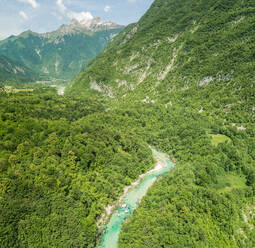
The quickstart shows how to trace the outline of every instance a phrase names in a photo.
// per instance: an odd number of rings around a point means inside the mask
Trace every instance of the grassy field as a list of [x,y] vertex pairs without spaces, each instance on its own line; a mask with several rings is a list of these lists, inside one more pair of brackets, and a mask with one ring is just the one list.
[[216,134],[208,134],[209,138],[210,136],[211,138],[212,145],[217,146],[218,146],[218,144],[226,142],[229,143],[231,143],[231,139],[228,137],[224,135],[220,134],[214,135]]
[[219,191],[220,193],[224,193],[234,190],[232,189],[237,189],[246,188],[246,178],[235,174],[230,173],[220,176],[217,177],[217,182],[213,187]]

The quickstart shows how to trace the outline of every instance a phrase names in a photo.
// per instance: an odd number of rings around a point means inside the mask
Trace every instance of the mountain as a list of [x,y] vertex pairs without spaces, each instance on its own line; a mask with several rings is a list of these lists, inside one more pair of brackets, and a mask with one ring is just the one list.
[[27,82],[35,80],[38,76],[37,74],[30,69],[26,67],[20,63],[14,61],[10,59],[5,56],[0,54],[0,82],[12,81],[17,82]]
[[0,42],[0,53],[31,68],[41,74],[50,78],[65,79],[72,79],[79,71],[85,67],[88,62],[100,52],[111,39],[123,29],[123,26],[110,22],[103,22],[98,18],[88,19],[75,20],[74,18],[69,25],[62,25],[57,31],[41,34],[35,33],[31,31],[27,31],[17,36],[12,36]]
[[238,0],[156,0],[139,22],[128,26],[96,57],[84,71],[80,73],[70,85],[67,94],[103,98],[110,106],[109,114],[117,113],[124,118],[135,120],[136,125],[132,125],[132,129],[149,144],[169,154],[176,163],[176,168],[155,183],[132,216],[123,226],[119,242],[119,248],[172,247],[254,247],[255,243],[254,235],[255,177],[255,103],[255,78],[254,74],[255,62],[255,34],[254,30],[255,16],[255,2],[251,0],[246,1]]
[[[97,247],[104,230],[114,238],[120,226],[108,231],[103,220],[112,213],[115,220],[119,217],[123,220],[123,208],[117,213],[113,206],[118,206],[128,186],[135,186],[138,179],[149,186],[141,177],[156,165],[150,148],[154,148],[167,154],[175,164],[174,169],[156,179],[152,174],[147,175],[154,182],[130,217],[124,220],[119,237],[118,248],[198,247],[255,248],[255,95],[254,78],[255,0],[155,0],[148,12],[136,23],[128,26],[114,38],[108,45],[70,84],[65,96],[57,96],[55,90],[48,88],[39,88],[32,91],[22,91],[11,94],[0,93],[0,247],[18,248],[23,247],[85,247],[90,248]],[[100,27],[99,20],[85,19],[71,22],[79,29],[81,25],[90,35]],[[61,33],[78,32],[67,26],[62,28]],[[28,32],[22,35],[36,37],[34,33]],[[52,36],[52,42],[59,36],[55,32]],[[140,195],[143,188],[139,188],[135,195]],[[134,200],[131,193],[128,200]]]
[[[174,86],[185,87],[195,84],[202,87],[217,82],[228,82],[240,77],[240,72],[246,76],[249,81],[253,78],[252,69],[254,65],[254,45],[252,41],[254,35],[252,23],[254,10],[254,5],[252,1],[216,1],[200,1],[196,4],[194,1],[174,2],[169,1],[155,1],[151,8],[141,19],[138,23],[130,25],[122,32],[88,68],[77,77],[73,87],[73,91],[87,90],[95,85],[102,88],[103,95],[122,96],[134,89],[143,91],[146,98],[145,84],[151,86],[146,88],[149,92],[150,88],[166,89],[170,86],[168,82],[175,82]],[[162,90],[158,95],[161,99]],[[224,9],[228,12],[223,14]],[[203,9],[202,13],[199,8]]]

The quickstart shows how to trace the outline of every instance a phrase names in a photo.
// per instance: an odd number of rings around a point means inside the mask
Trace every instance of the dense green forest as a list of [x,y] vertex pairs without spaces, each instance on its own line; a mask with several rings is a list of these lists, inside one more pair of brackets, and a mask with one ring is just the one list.
[[52,92],[45,92],[38,90],[38,92],[29,93],[9,94],[1,93],[0,98],[0,148],[0,207],[0,243],[2,247],[94,247],[98,233],[96,222],[103,211],[103,207],[117,200],[123,189],[124,185],[128,185],[141,174],[152,166],[153,160],[150,148],[125,124],[121,130],[114,122],[115,116],[107,114],[103,103],[94,99],[68,99],[59,97]]
[[[252,115],[251,109],[254,102],[254,94],[243,103],[244,108],[233,108],[231,112],[220,113],[219,109],[215,109],[211,106],[207,106],[205,112],[199,113],[202,92],[195,89],[189,90],[182,102],[171,107],[167,107],[157,104],[144,104],[135,110],[138,117],[143,116],[145,125],[147,142],[168,153],[176,163],[176,169],[165,176],[154,185],[149,191],[131,218],[124,224],[120,237],[120,247],[140,248],[145,247],[253,247],[255,243],[254,235],[255,195],[255,131],[254,112]],[[224,96],[215,93],[210,95],[209,92],[213,92],[218,88],[214,85],[209,87],[203,92],[209,98],[202,101],[219,100]],[[222,94],[230,95],[231,88],[224,90]],[[241,124],[245,124],[246,130],[242,130]],[[245,91],[249,95],[249,87]],[[177,99],[182,96],[174,95]],[[233,126],[234,121],[239,124]],[[231,96],[224,100],[230,100]]]
[[[143,103],[127,107],[125,103],[117,105],[112,101],[93,98],[79,98],[59,97],[51,90],[38,89],[33,92],[11,94],[1,93],[0,101],[1,149],[0,159],[1,171],[1,187],[0,195],[1,212],[0,243],[4,247],[95,247],[99,232],[96,223],[105,206],[117,200],[125,185],[129,185],[139,175],[152,167],[153,160],[148,144],[168,153],[177,164],[176,169],[158,181],[152,188],[130,220],[124,225],[120,238],[120,247],[159,247],[159,244],[164,247],[252,247],[254,243],[254,214],[255,176],[254,161],[255,139],[254,114],[244,110],[252,107],[254,97],[244,97],[243,109],[235,108],[231,112],[220,112],[209,105],[203,113],[193,110],[201,104],[201,92],[194,87],[181,102],[171,107],[155,103]],[[223,95],[216,93],[217,85],[212,85],[204,89],[204,94],[215,91],[209,99],[221,100]],[[232,87],[226,87],[222,94],[230,95]],[[244,95],[251,94],[248,88],[243,90]],[[240,125],[245,125],[246,130],[237,130]],[[181,95],[175,94],[172,99],[179,99]],[[237,125],[233,126],[231,121],[236,121]]]

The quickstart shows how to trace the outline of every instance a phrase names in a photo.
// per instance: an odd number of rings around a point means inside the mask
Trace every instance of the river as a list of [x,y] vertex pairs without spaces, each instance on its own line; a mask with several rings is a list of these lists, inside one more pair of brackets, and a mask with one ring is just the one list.
[[115,210],[107,224],[103,227],[104,231],[99,244],[97,248],[118,248],[118,239],[122,224],[126,219],[130,217],[130,216],[137,207],[142,198],[146,195],[147,190],[151,187],[158,177],[166,173],[175,167],[174,166],[167,154],[158,151],[152,148],[153,155],[157,162],[156,167],[152,170],[145,174],[140,176],[140,180],[136,181],[138,182],[133,184],[136,185],[130,189],[124,196],[122,201],[120,202],[119,207]]

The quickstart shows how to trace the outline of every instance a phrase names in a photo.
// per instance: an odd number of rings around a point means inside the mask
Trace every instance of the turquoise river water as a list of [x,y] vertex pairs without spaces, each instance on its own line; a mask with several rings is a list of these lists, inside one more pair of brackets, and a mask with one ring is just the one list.
[[123,222],[131,215],[138,205],[140,201],[145,195],[150,186],[152,186],[158,177],[166,173],[175,167],[174,166],[167,154],[158,151],[152,148],[153,155],[157,162],[157,167],[149,172],[142,178],[140,182],[129,191],[127,193],[120,204],[118,208],[115,210],[110,219],[103,229],[104,229],[104,233],[101,238],[100,242],[97,248],[118,248],[118,238],[121,228]]

